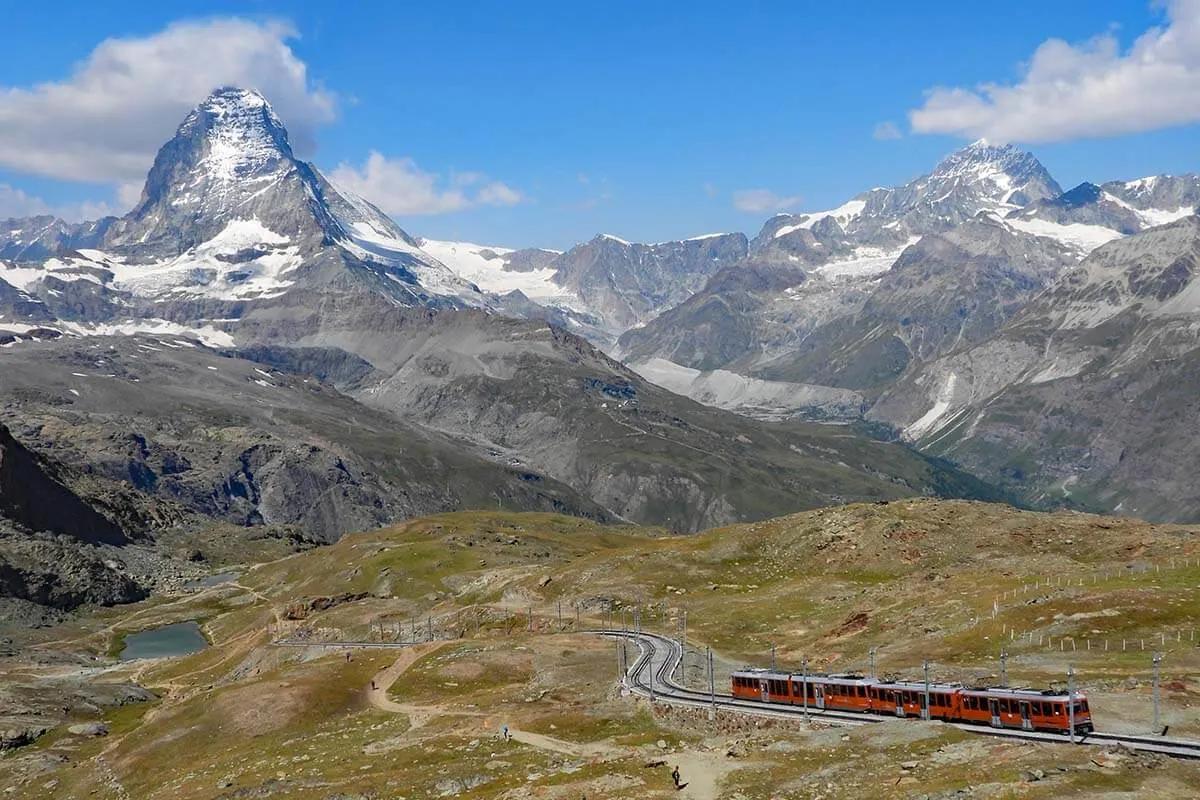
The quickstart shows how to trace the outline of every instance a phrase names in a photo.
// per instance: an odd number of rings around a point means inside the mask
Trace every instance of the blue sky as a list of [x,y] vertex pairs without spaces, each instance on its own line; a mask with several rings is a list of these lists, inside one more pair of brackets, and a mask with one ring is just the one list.
[[[5,56],[0,62],[0,215],[42,209],[79,215],[123,208],[134,198],[141,165],[203,93],[204,80],[260,83],[309,157],[391,211],[410,233],[504,245],[565,247],[605,230],[630,240],[657,241],[731,229],[754,233],[774,211],[830,208],[871,186],[899,184],[929,169],[941,156],[985,132],[1029,146],[1062,184],[1200,170],[1200,105],[1188,102],[1200,88],[1200,68],[1184,46],[1200,27],[1200,1],[1084,0],[991,4],[944,0],[897,2],[650,2],[228,3],[116,0],[102,4],[24,4],[6,10]],[[1137,41],[1182,62],[1183,76],[1156,105],[1146,105],[1161,82],[1129,53]],[[928,97],[937,86],[972,92],[988,82],[1005,88],[980,106],[962,93]],[[105,40],[122,40],[112,58],[92,55]],[[214,38],[240,42],[226,56],[213,48]],[[1067,99],[1046,94],[1055,81],[1071,90]],[[93,151],[86,139],[102,129],[106,140]],[[880,136],[883,123],[893,124],[899,137]],[[1126,87],[1120,97],[1104,94],[1114,83]],[[46,84],[66,87],[56,101]],[[212,25],[242,19],[237,30]],[[173,40],[163,32],[184,23]],[[1054,37],[1071,45],[1044,47]]]

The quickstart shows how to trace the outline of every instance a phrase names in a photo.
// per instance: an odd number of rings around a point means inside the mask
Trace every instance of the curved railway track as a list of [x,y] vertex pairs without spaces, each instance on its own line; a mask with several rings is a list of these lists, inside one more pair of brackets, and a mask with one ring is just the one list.
[[[861,713],[798,707],[745,700],[722,693],[712,693],[688,689],[675,683],[673,676],[682,659],[683,651],[678,641],[653,633],[613,630],[598,630],[593,632],[609,638],[630,640],[639,646],[639,656],[627,667],[621,683],[633,693],[661,702],[684,707],[711,708],[769,717],[793,719],[809,716],[840,725],[867,725],[881,723],[890,718]],[[1155,753],[1175,758],[1200,759],[1200,742],[1147,736],[1096,732],[1076,737],[1076,744],[1099,746],[1119,745],[1132,750]],[[975,734],[1066,744],[1066,735],[1061,734],[994,728],[958,723],[944,723]]]

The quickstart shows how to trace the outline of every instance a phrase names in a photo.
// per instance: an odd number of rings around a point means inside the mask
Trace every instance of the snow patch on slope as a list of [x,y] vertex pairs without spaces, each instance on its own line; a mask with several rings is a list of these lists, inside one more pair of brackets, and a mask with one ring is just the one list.
[[1062,224],[1040,219],[1004,219],[1004,223],[1017,230],[1034,236],[1052,239],[1076,250],[1087,253],[1102,245],[1122,237],[1121,232],[1101,226],[1077,223]]
[[850,390],[814,385],[756,379],[725,370],[702,371],[680,365],[661,357],[628,365],[651,383],[704,404],[763,419],[786,419],[805,409],[822,408],[831,415],[854,416],[860,411],[863,398],[858,393]]
[[912,237],[904,248],[889,250],[881,248],[865,247],[856,248],[851,258],[833,261],[815,268],[815,272],[830,280],[865,280],[888,272],[906,248],[919,241],[921,237]]
[[[212,239],[173,259],[148,265],[131,265],[104,257],[95,264],[112,272],[114,286],[137,295],[159,298],[189,296],[231,300],[264,299],[281,295],[295,282],[292,273],[303,263],[297,246],[290,245],[287,237],[272,231],[256,219],[240,219],[231,221]],[[92,250],[93,257],[101,254]]]
[[774,234],[774,238],[779,238],[800,229],[810,229],[819,221],[827,217],[832,217],[843,227],[862,213],[866,206],[866,202],[861,200],[851,200],[839,207],[828,211],[814,212],[801,222],[797,224],[781,226]]
[[957,381],[956,373],[949,373],[938,393],[933,406],[920,418],[906,427],[903,432],[903,437],[910,441],[915,441],[929,433],[935,432],[941,426],[937,424],[949,411]]
[[447,267],[461,278],[475,284],[483,291],[498,294],[506,294],[512,291],[519,291],[535,302],[560,305],[578,303],[578,297],[553,282],[558,270],[550,268],[526,271],[508,270],[506,257],[515,251],[511,249],[482,245],[466,242],[452,242],[421,239],[421,250]]

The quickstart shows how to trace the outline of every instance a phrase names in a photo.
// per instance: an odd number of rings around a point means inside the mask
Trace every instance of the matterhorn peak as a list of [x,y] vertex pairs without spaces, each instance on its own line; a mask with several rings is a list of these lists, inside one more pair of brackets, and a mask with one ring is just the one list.
[[[156,256],[187,248],[218,233],[230,218],[252,211],[251,205],[264,206],[291,185],[297,200],[302,202],[305,195],[299,184],[311,179],[307,167],[294,159],[286,130],[265,97],[256,90],[227,86],[216,89],[186,116],[172,139],[159,150],[148,176],[139,204],[109,233],[109,245],[142,245]],[[276,188],[271,197],[259,195],[269,187]]]
[[227,181],[251,176],[256,172],[273,169],[281,161],[290,161],[293,157],[286,130],[264,96],[260,92],[234,87],[223,87],[216,90],[190,113],[177,131],[176,140],[184,138],[194,145],[208,145],[203,159],[214,178]]

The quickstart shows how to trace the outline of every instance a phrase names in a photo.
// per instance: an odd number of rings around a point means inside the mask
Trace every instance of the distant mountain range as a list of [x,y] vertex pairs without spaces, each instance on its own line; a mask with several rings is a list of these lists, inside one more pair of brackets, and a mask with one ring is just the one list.
[[[740,233],[642,246],[604,235],[568,251],[510,250],[413,238],[371,204],[340,189],[292,153],[286,131],[263,96],[253,91],[226,87],[215,92],[188,115],[154,160],[139,202],[126,216],[77,225],[43,217],[8,221],[0,225],[0,418],[15,445],[53,468],[54,481],[78,500],[78,520],[97,513],[127,540],[153,544],[165,532],[214,525],[264,527],[307,543],[332,541],[343,533],[442,510],[488,507],[555,510],[605,520],[631,520],[685,531],[856,499],[884,499],[916,494],[999,498],[1000,492],[939,460],[846,430],[802,422],[771,424],[694,402],[647,381],[584,338],[609,347],[631,326],[648,324],[748,259],[751,243]],[[0,528],[38,534],[35,517],[6,513],[0,502]],[[84,540],[85,565],[108,557]]]
[[[457,441],[474,455],[557,481],[612,515],[691,527],[787,510],[784,476],[775,500],[738,496],[728,478],[686,458],[667,431],[745,429],[759,451],[732,453],[725,438],[703,446],[746,475],[771,462],[800,481],[804,465],[779,466],[752,418],[853,423],[954,460],[1032,503],[1076,502],[1098,510],[1130,509],[1162,519],[1191,518],[1200,512],[1152,487],[1170,485],[1187,459],[1155,463],[1151,478],[1121,478],[1129,493],[1111,484],[1124,469],[1062,455],[1086,438],[1078,422],[1098,412],[1087,391],[1071,390],[1053,415],[1021,393],[1094,374],[1079,365],[1089,348],[1060,349],[1103,328],[1106,351],[1182,369],[1190,312],[1186,298],[1194,255],[1184,241],[1200,201],[1200,177],[1191,174],[1083,184],[1065,192],[1034,156],[1011,145],[970,144],[904,186],[871,189],[828,211],[776,215],[753,237],[731,232],[645,245],[603,233],[564,252],[412,238],[371,204],[335,187],[315,168],[294,158],[284,128],[262,95],[222,88],[194,110],[158,154],[138,205],[125,217],[75,225],[46,217],[0,222],[0,344],[129,333],[191,338],[278,371],[311,373],[363,405]],[[1130,429],[1106,432],[1128,466],[1149,449]],[[673,392],[742,415],[699,424],[706,412],[646,383],[636,372]],[[633,419],[635,448],[610,446]],[[1105,281],[1084,280],[1105,263]],[[1152,428],[1167,411],[1149,413]],[[829,485],[821,497],[844,496]]]

